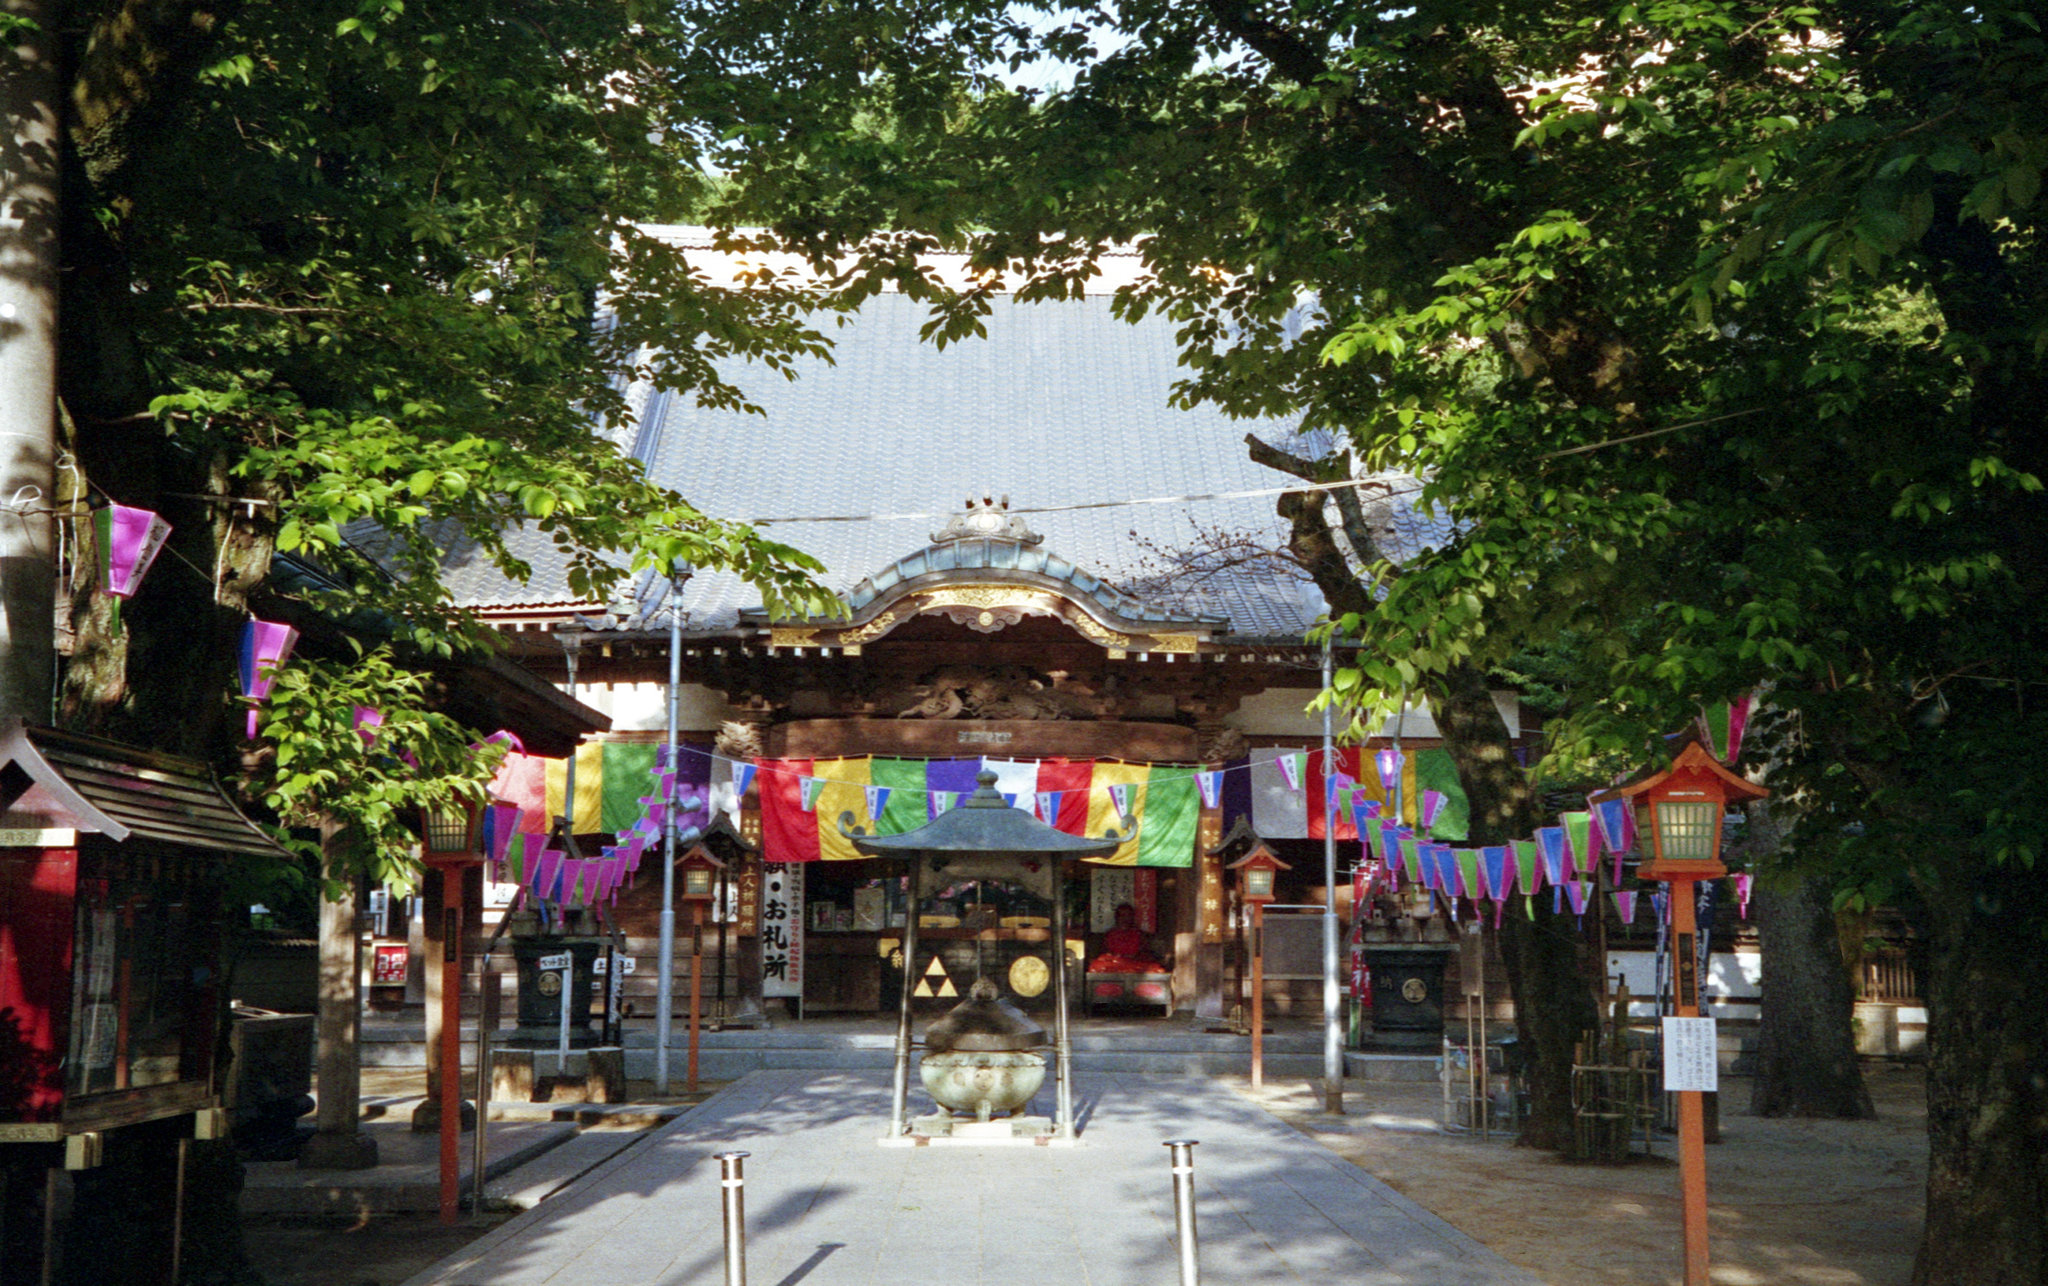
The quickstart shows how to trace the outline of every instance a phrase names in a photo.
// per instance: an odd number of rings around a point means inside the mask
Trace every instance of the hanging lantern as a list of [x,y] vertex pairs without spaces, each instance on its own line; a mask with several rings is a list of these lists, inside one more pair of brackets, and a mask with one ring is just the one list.
[[93,515],[98,555],[99,586],[115,600],[112,609],[113,628],[118,632],[120,625],[120,601],[134,596],[171,530],[170,524],[153,511],[111,504]]
[[288,625],[252,619],[245,624],[239,654],[239,673],[242,692],[252,703],[247,722],[247,736],[252,739],[257,735],[257,712],[253,706],[267,699],[273,687],[275,672],[287,662],[299,633]]

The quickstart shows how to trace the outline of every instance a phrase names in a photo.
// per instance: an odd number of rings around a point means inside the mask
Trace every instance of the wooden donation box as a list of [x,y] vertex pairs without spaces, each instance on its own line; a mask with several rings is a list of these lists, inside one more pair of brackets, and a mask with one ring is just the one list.
[[25,724],[16,718],[0,724],[0,1069],[0,1143],[55,1143],[167,1117],[203,1112],[197,1132],[207,1137],[220,1128],[213,1062],[225,1009],[221,1001],[221,873],[237,856],[283,856],[283,850],[236,809],[199,763]]

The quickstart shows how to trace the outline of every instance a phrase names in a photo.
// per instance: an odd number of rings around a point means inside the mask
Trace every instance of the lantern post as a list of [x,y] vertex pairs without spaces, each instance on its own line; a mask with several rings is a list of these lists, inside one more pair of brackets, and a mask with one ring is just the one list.
[[695,1093],[699,1087],[699,1056],[702,1006],[701,983],[703,968],[703,935],[705,911],[716,896],[717,876],[726,866],[701,842],[696,844],[675,863],[675,870],[681,879],[680,897],[690,912],[692,932],[692,965],[689,1002],[686,1092]]
[[[462,885],[464,871],[483,864],[482,837],[484,810],[469,800],[458,800],[421,810],[421,857],[429,870],[438,872],[442,883],[442,949],[439,963],[441,1016],[439,1035],[440,1080],[439,1145],[439,1215],[441,1224],[457,1223],[459,1204],[459,1136],[461,1131],[460,994],[462,971]],[[479,1102],[479,1127],[485,1105]]]
[[1240,901],[1251,910],[1251,1059],[1250,1082],[1254,1088],[1261,1086],[1263,1078],[1263,908],[1275,900],[1274,879],[1276,871],[1292,869],[1261,840],[1227,869],[1239,871]]
[[1666,771],[1592,797],[1595,803],[1629,798],[1648,818],[1652,860],[1639,869],[1639,876],[1667,884],[1673,939],[1674,1014],[1664,1025],[1664,1074],[1666,1090],[1677,1092],[1685,1286],[1708,1286],[1709,1265],[1703,1093],[1715,1088],[1717,1072],[1712,1018],[1702,1018],[1694,892],[1699,881],[1718,879],[1727,873],[1719,858],[1723,817],[1729,804],[1764,799],[1770,792],[1729,771],[1696,741],[1688,743]]

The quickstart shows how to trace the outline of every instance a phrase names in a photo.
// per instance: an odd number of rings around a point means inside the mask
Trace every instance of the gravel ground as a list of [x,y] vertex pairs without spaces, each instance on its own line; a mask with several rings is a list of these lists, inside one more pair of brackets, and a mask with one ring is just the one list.
[[[1568,1164],[1500,1142],[1427,1131],[1441,1109],[1435,1086],[1353,1086],[1347,1117],[1320,1115],[1318,1093],[1302,1082],[1275,1082],[1254,1096],[1270,1110],[1506,1257],[1558,1286],[1676,1286],[1682,1277],[1675,1140],[1660,1138],[1656,1157],[1619,1167]],[[1722,1143],[1707,1147],[1712,1282],[1739,1286],[1906,1286],[1924,1213],[1926,1158],[1924,1077],[1918,1068],[1885,1065],[1867,1071],[1880,1119],[1866,1122],[1766,1119],[1746,1115],[1749,1080],[1724,1076],[1721,1103]]]

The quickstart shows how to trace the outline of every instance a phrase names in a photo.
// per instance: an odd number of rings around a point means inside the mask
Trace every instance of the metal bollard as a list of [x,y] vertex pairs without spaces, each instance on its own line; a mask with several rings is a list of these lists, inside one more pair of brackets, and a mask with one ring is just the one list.
[[745,1151],[729,1151],[715,1154],[720,1163],[725,1246],[725,1286],[745,1286],[745,1236],[743,1190],[744,1186],[743,1160],[751,1154]]
[[1180,1286],[1198,1286],[1199,1275],[1192,1151],[1198,1140],[1168,1140],[1164,1145],[1172,1150],[1171,1157],[1178,1250]]

